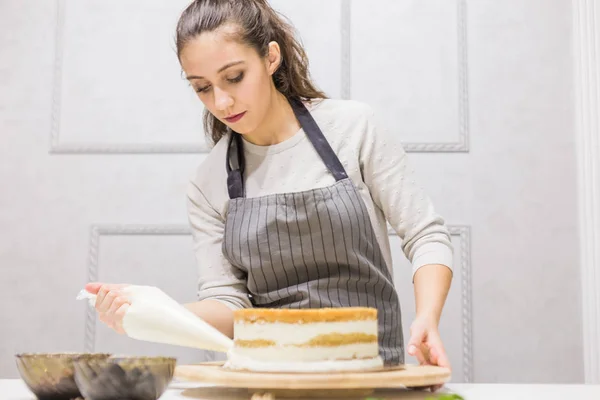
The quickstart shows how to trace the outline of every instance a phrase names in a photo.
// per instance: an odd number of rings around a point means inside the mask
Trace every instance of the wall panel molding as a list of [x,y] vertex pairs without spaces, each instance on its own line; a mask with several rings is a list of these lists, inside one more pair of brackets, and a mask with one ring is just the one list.
[[[473,359],[472,310],[472,285],[471,274],[472,270],[471,243],[471,227],[466,225],[447,225],[451,236],[459,237],[460,243],[458,250],[460,252],[461,270],[461,312],[462,318],[461,322],[462,326],[462,368],[464,383],[473,383]],[[388,234],[391,236],[397,236],[396,232],[390,227],[388,227]]]
[[[458,139],[453,142],[408,142],[404,144],[405,151],[413,153],[466,153],[470,152],[469,129],[469,96],[468,73],[468,45],[467,22],[467,5],[466,0],[455,0],[457,11],[457,43],[458,75],[457,79],[459,96],[458,103],[459,122],[458,131]],[[341,20],[342,66],[342,98],[351,99],[351,18],[352,0],[342,0]]]
[[[174,143],[170,144],[154,143],[102,143],[86,142],[82,143],[62,142],[60,138],[60,132],[62,72],[63,66],[65,11],[67,6],[67,0],[56,0],[57,17],[56,21],[54,75],[52,103],[52,120],[50,138],[50,154],[187,154],[206,153],[210,151],[208,143]],[[458,140],[454,142],[409,142],[404,145],[407,152],[426,153],[440,153],[469,152],[469,111],[468,88],[467,23],[466,0],[457,0],[457,29],[459,74],[458,78],[459,94],[459,115]],[[341,52],[342,56],[341,87],[342,98],[349,99],[351,95],[351,0],[341,0]]]
[[170,144],[154,143],[96,143],[90,142],[78,143],[62,142],[60,136],[60,124],[61,112],[64,51],[65,42],[64,35],[67,0],[56,0],[56,14],[55,51],[53,85],[51,129],[49,154],[176,154],[205,153],[209,151],[209,146],[205,143],[174,143]]
[[600,384],[600,290],[600,217],[600,29],[598,25],[600,7],[595,0],[573,0],[573,15],[575,70],[576,131],[578,168],[579,216],[581,268],[583,334],[583,354],[585,377],[585,382],[589,384]]
[[[183,225],[92,225],[90,232],[90,238],[87,265],[87,276],[88,282],[98,281],[100,236],[129,236],[133,235],[160,236],[172,236],[191,235],[190,227]],[[84,352],[94,352],[96,335],[96,311],[90,306],[86,307],[84,338]]]

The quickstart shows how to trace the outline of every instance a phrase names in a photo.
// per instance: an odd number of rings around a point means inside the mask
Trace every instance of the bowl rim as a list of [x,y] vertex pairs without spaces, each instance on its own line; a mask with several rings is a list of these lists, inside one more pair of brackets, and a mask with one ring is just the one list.
[[123,364],[125,365],[139,363],[143,365],[164,364],[168,364],[177,363],[177,358],[169,356],[155,356],[133,355],[126,355],[112,354],[108,357],[104,358],[89,358],[83,357],[79,358],[75,358],[75,362],[88,362],[112,364]]
[[136,361],[140,360],[147,361],[176,361],[178,358],[171,356],[156,356],[134,355],[128,355],[116,354],[112,353],[108,360],[132,360]]
[[113,353],[108,353],[96,352],[92,353],[86,352],[22,352],[14,354],[14,357],[18,359],[23,359],[27,358],[30,359],[34,358],[43,359],[55,359],[59,358],[72,359],[89,357],[93,358],[98,357],[110,357]]

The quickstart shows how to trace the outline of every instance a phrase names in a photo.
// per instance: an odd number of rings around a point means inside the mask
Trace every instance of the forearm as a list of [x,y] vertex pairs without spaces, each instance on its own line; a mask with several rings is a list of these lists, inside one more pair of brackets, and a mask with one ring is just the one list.
[[414,287],[416,307],[416,317],[428,319],[434,321],[438,326],[444,304],[445,303],[452,279],[452,271],[444,265],[434,264],[429,264],[419,268],[415,274],[414,279]]
[[233,338],[233,310],[221,302],[214,300],[204,300],[192,303],[184,304],[185,307],[206,322],[211,325],[222,333],[230,338]]

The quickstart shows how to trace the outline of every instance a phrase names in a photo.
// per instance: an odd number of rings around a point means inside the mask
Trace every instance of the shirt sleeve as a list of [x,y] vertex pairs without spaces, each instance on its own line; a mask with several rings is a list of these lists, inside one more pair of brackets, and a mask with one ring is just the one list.
[[190,182],[187,193],[187,200],[188,216],[193,238],[195,257],[199,271],[198,290],[198,301],[209,299],[220,301],[232,309],[251,308],[252,306],[248,297],[247,284],[245,273],[231,264],[224,256],[222,252],[222,244],[224,232],[224,220],[221,216],[210,204],[202,192],[194,183]]
[[430,264],[441,264],[453,270],[453,248],[449,232],[442,217],[437,214],[429,197],[416,181],[414,169],[410,162],[397,134],[389,133],[377,126],[373,109],[366,105],[366,128],[361,143],[359,158],[365,184],[369,189],[374,202],[383,212],[389,223],[402,240],[402,251],[412,264],[413,276],[420,267]]

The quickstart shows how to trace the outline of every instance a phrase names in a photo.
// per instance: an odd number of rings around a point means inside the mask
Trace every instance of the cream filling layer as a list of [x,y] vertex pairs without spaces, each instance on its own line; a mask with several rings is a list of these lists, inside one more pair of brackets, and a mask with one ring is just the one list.
[[[312,372],[337,371],[357,371],[369,369],[377,369],[383,367],[383,362],[377,351],[377,345],[356,344],[332,348],[324,347],[313,347],[309,349],[272,347],[266,348],[233,348],[228,353],[228,358],[224,368],[243,370],[270,372]],[[357,358],[347,360],[353,356]]]
[[338,346],[322,346],[306,347],[284,346],[276,346],[253,348],[237,347],[230,350],[237,355],[238,355],[261,361],[278,361],[301,362],[331,360],[362,358],[370,358],[378,356],[378,344],[376,343],[357,344],[353,344]]
[[236,322],[234,325],[234,338],[241,340],[265,340],[272,341],[280,345],[304,344],[321,335],[338,333],[343,334],[359,333],[373,335],[378,335],[378,325],[376,320],[368,320],[366,321],[355,321],[339,322],[291,324],[278,322],[274,323],[250,323]]

